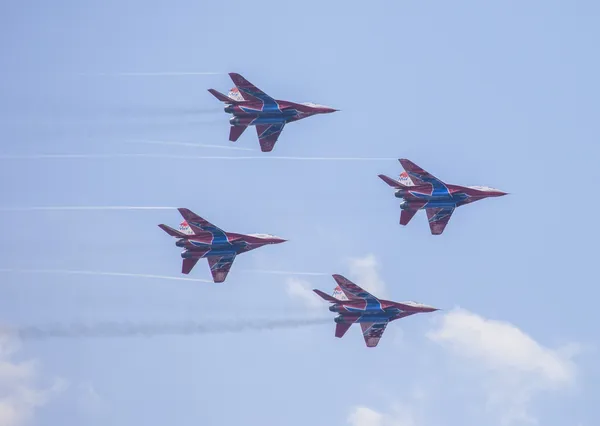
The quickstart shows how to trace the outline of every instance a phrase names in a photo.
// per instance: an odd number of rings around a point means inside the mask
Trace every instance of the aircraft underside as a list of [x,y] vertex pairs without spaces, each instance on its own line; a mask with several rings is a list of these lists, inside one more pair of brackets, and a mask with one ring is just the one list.
[[388,315],[382,314],[384,315],[358,315],[360,316],[352,315],[340,315],[334,318],[336,323],[378,323],[387,322],[391,320],[394,315]]
[[436,200],[405,200],[400,204],[400,208],[404,210],[415,210],[431,208],[453,208],[457,207],[458,202],[454,200],[441,200]]

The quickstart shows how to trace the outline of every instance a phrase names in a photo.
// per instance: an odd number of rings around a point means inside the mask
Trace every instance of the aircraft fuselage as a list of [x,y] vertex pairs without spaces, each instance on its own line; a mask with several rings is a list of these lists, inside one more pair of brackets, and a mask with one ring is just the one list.
[[229,105],[224,108],[225,112],[234,115],[230,120],[230,124],[236,126],[246,126],[264,124],[270,124],[287,123],[299,120],[317,114],[327,113],[335,111],[334,109],[325,107],[314,107],[301,104],[297,104],[292,102],[277,100],[273,102],[244,102],[233,105]]
[[341,314],[334,318],[335,323],[383,323],[391,321],[396,318],[397,314],[385,314],[375,314],[351,315],[343,315]]
[[455,185],[449,185],[434,188],[430,185],[420,185],[401,189],[395,191],[395,197],[403,199],[400,208],[404,210],[414,210],[434,208],[454,208],[483,199],[488,197],[497,196],[497,194]]
[[209,232],[204,235],[198,234],[185,238],[181,238],[176,241],[175,245],[186,250],[181,254],[182,258],[201,258],[209,256],[215,256],[237,254],[243,253],[258,248],[262,246],[279,242],[279,239],[260,238],[250,235],[227,233],[223,236],[217,239]]

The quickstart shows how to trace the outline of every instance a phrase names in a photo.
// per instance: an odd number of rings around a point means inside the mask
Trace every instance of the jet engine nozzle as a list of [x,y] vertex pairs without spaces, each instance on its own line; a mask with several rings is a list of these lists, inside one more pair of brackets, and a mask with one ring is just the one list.
[[228,105],[224,108],[224,112],[229,113],[233,113],[234,106],[232,105]]
[[336,305],[332,305],[329,307],[329,311],[334,312],[339,312],[340,310],[339,305],[335,304]]
[[192,257],[197,257],[199,256],[195,253],[188,250],[181,252],[181,256],[183,259],[194,258]]
[[249,117],[242,117],[232,116],[229,121],[231,125],[235,126],[238,125],[242,126],[246,126],[250,125],[253,121],[253,118]]
[[183,239],[178,239],[180,240],[176,241],[175,245],[178,247],[184,247],[185,245],[185,240]]
[[403,200],[400,204],[400,209],[405,210],[411,209],[410,208],[410,203],[405,200]]

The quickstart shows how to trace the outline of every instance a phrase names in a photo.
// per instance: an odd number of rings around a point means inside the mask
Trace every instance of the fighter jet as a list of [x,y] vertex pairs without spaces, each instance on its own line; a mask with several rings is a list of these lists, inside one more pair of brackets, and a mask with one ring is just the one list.
[[397,190],[395,196],[402,199],[400,206],[402,210],[400,218],[400,225],[407,225],[418,210],[426,209],[431,232],[434,236],[442,234],[452,214],[457,207],[486,198],[503,196],[508,194],[497,189],[483,186],[462,186],[447,184],[438,179],[412,162],[406,159],[398,159],[405,171],[401,173],[398,181],[384,175],[377,175],[386,183]]
[[164,224],[157,225],[170,235],[177,238],[175,246],[185,248],[181,255],[183,259],[182,274],[189,274],[200,258],[207,258],[214,283],[224,282],[237,255],[266,245],[282,243],[287,240],[272,235],[264,234],[242,234],[226,232],[200,217],[186,208],[178,208],[184,219],[178,231]]
[[234,115],[230,120],[231,126],[229,140],[235,143],[248,126],[255,126],[258,135],[261,151],[266,152],[272,151],[284,127],[288,123],[302,119],[316,114],[331,113],[339,110],[312,103],[297,103],[274,99],[259,89],[240,75],[236,73],[228,73],[235,85],[229,92],[227,96],[213,89],[209,89],[210,93],[226,104],[225,112]]
[[335,336],[341,338],[354,323],[360,323],[364,339],[367,347],[373,347],[377,346],[389,322],[415,314],[437,311],[438,309],[412,301],[396,302],[379,299],[344,277],[334,273],[333,277],[338,284],[331,296],[317,289],[313,290],[318,296],[333,304],[329,307],[329,311],[339,313],[334,319],[336,325]]

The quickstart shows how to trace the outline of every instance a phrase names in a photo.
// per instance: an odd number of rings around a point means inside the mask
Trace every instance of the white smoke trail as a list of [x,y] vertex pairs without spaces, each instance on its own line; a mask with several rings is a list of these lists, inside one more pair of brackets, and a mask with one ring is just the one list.
[[315,318],[313,319],[259,320],[243,320],[236,323],[228,323],[220,322],[212,324],[192,321],[188,322],[166,322],[128,323],[110,322],[87,324],[81,323],[77,324],[35,325],[12,328],[6,328],[1,331],[18,333],[19,337],[23,339],[34,340],[53,338],[75,338],[140,337],[177,336],[211,334],[236,333],[247,331],[254,331],[296,328],[327,324],[332,322],[331,318]]
[[114,76],[118,77],[123,76],[127,77],[130,76],[187,76],[210,75],[225,75],[221,72],[112,72],[114,73],[108,72],[106,73],[78,73],[75,75],[82,76]]
[[240,147],[225,145],[203,144],[192,143],[182,142],[166,141],[146,140],[127,140],[126,143],[148,144],[163,145],[180,146],[184,146],[202,148],[212,148],[233,150],[250,151],[256,151],[255,149]]
[[0,160],[25,160],[48,159],[93,159],[140,158],[172,159],[181,160],[281,160],[304,161],[397,161],[396,157],[307,157],[273,156],[266,155],[256,156],[200,156],[178,155],[148,154],[41,154],[37,155],[0,155]]
[[203,279],[173,276],[167,276],[146,274],[111,272],[98,271],[76,270],[45,269],[8,269],[0,269],[0,272],[10,273],[59,274],[75,274],[101,276],[118,276],[140,278],[186,281],[213,283],[213,281]]
[[283,275],[296,275],[319,276],[328,276],[332,274],[320,272],[310,272],[288,271],[271,270],[251,269],[247,269],[243,272],[250,272],[270,274]]
[[173,210],[178,207],[156,206],[36,206],[34,207],[0,207],[0,211],[57,211],[80,210]]

